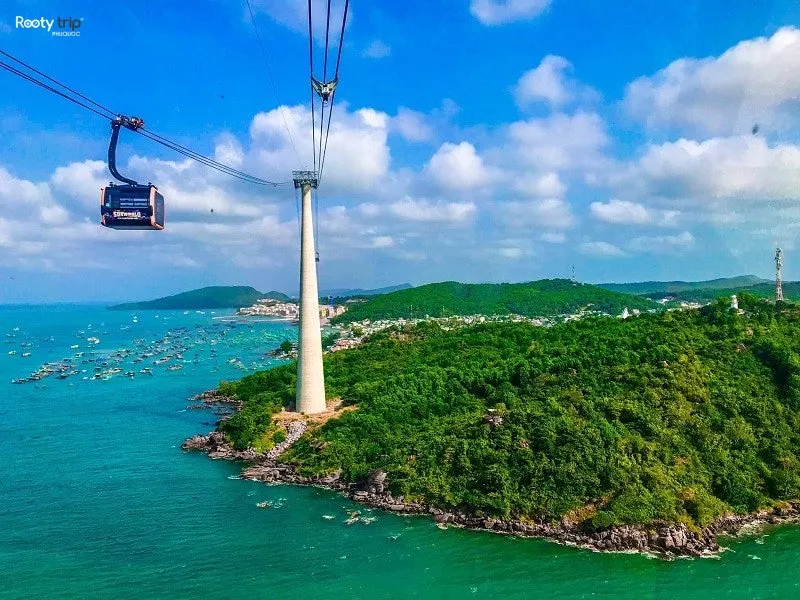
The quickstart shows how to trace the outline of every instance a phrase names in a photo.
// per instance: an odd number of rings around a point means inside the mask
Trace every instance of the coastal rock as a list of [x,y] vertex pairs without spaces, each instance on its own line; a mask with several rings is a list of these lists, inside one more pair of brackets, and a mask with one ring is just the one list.
[[271,460],[278,458],[282,454],[302,436],[307,427],[306,421],[296,421],[284,426],[286,430],[286,437],[284,441],[277,444],[267,452],[266,457]]
[[341,477],[342,472],[341,469],[337,469],[335,472],[320,478],[320,484],[325,485],[331,485],[338,481]]
[[201,435],[196,435],[184,441],[182,445],[182,449],[186,451],[207,451],[208,444],[210,439],[210,435],[205,436]]
[[385,482],[387,477],[387,473],[380,469],[375,469],[369,473],[367,481],[367,488],[370,493],[376,494],[380,494],[384,493],[385,487]]
[[215,459],[221,459],[256,460],[261,456],[253,450],[249,449],[242,451],[235,450],[227,441],[221,432],[215,431],[207,435],[200,435],[194,436],[184,441],[181,447],[185,451],[198,451],[207,453],[210,458]]

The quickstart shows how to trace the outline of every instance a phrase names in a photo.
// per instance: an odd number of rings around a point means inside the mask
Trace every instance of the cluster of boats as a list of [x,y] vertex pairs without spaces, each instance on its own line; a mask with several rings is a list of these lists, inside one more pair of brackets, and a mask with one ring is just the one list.
[[[96,335],[92,335],[92,326],[75,334],[83,342],[70,345],[73,354],[59,360],[46,362],[26,377],[12,380],[14,384],[37,382],[47,378],[63,380],[78,376],[83,380],[108,380],[115,377],[126,377],[132,379],[138,375],[153,376],[154,370],[160,367],[169,372],[179,372],[188,364],[208,360],[216,361],[218,354],[216,345],[224,341],[236,342],[239,336],[227,337],[230,330],[243,325],[235,322],[216,322],[209,326],[197,324],[193,327],[182,326],[170,329],[165,335],[154,340],[133,339],[130,346],[104,352],[97,347],[101,341],[97,335],[107,336],[108,332],[98,330]],[[7,344],[15,344],[15,349],[8,351],[9,356],[30,357],[33,344],[29,339],[20,342],[19,328],[7,334]],[[246,366],[240,358],[229,358],[226,363],[238,369],[262,368],[266,365]],[[132,328],[124,324],[120,329],[127,332]],[[41,342],[53,342],[54,338],[43,338]]]

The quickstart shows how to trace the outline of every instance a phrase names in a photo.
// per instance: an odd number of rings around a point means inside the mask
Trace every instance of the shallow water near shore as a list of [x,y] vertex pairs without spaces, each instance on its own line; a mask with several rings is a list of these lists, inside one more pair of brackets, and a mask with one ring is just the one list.
[[[273,362],[265,354],[296,334],[292,325],[284,322],[230,323],[214,319],[229,312],[109,312],[101,307],[0,307],[0,520],[0,598],[383,598],[743,598],[788,598],[800,596],[800,527],[771,528],[763,535],[722,542],[731,549],[718,559],[664,561],[637,555],[601,554],[559,546],[549,542],[437,527],[427,518],[402,517],[365,509],[330,491],[267,485],[235,479],[240,466],[180,451],[180,443],[188,436],[210,430],[216,418],[209,410],[187,410],[188,398],[226,379],[237,378]],[[59,381],[54,375],[18,386],[9,381],[26,377],[43,364],[79,354],[75,374]],[[96,363],[82,363],[90,357],[106,359],[126,347],[136,350],[113,365],[122,370],[106,379],[91,379]],[[180,370],[168,371],[179,359],[155,366],[152,361],[175,351],[181,347]],[[152,348],[171,348],[133,365],[132,358]],[[359,520],[346,525],[350,512],[360,510]],[[153,376],[138,372],[151,366]]]

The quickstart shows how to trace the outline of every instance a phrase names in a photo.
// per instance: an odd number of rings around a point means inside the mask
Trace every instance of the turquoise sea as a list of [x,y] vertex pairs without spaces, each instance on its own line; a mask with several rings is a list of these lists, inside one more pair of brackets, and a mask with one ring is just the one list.
[[[345,525],[346,512],[360,508],[337,495],[323,490],[264,485],[235,479],[237,465],[181,452],[179,445],[189,435],[210,430],[216,417],[208,410],[187,410],[189,396],[271,363],[264,355],[296,331],[288,324],[277,322],[244,323],[219,320],[223,313],[169,312],[116,313],[96,306],[0,307],[0,598],[296,598],[680,598],[800,598],[800,528],[775,528],[759,536],[727,542],[730,549],[719,559],[663,561],[636,555],[595,554],[546,542],[435,527],[430,520],[373,512],[374,522]],[[59,380],[56,375],[23,384],[11,384],[49,361],[60,361],[71,375]],[[179,351],[182,356],[157,365],[152,362]],[[255,506],[262,500],[274,503],[269,509]],[[132,364],[144,352],[153,356]],[[138,372],[152,367],[153,375]]]

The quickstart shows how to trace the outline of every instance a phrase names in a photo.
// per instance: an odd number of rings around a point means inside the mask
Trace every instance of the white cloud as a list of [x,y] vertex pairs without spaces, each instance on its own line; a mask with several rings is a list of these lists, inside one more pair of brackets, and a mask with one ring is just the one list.
[[785,27],[780,29],[769,38],[761,37],[741,42],[719,56],[700,59],[682,58],[651,76],[637,79],[627,87],[624,103],[629,113],[652,127],[669,125],[709,134],[749,133],[753,125],[776,127],[797,121],[800,94],[800,29]]
[[430,140],[433,135],[433,130],[424,114],[404,107],[400,107],[396,116],[391,119],[391,124],[390,129],[396,132],[407,141],[412,142],[422,142]]
[[170,264],[177,267],[186,268],[199,268],[203,266],[203,264],[192,258],[181,254],[175,254],[169,253],[164,256],[164,261],[166,264]]
[[9,247],[13,244],[12,237],[12,230],[13,226],[11,222],[7,219],[0,217],[0,247]]
[[425,167],[426,171],[433,180],[443,188],[453,190],[463,190],[472,189],[485,184],[489,180],[490,175],[481,158],[477,153],[474,146],[468,142],[457,144],[446,142],[435,153]]
[[243,165],[245,156],[244,150],[238,140],[232,134],[224,134],[218,138],[215,148],[215,160],[223,164],[240,170]]
[[606,242],[600,241],[596,241],[594,242],[585,242],[578,245],[578,251],[589,256],[602,257],[624,257],[626,253],[616,246]]
[[523,250],[518,247],[504,247],[499,249],[500,255],[506,258],[513,259],[521,258],[523,255]]
[[514,190],[521,194],[528,196],[541,197],[560,197],[564,195],[566,187],[557,173],[551,171],[550,173],[538,174],[525,173],[513,179]]
[[548,8],[551,0],[470,0],[470,10],[473,16],[483,24],[488,26],[504,24],[516,21],[529,20],[538,16]]
[[596,166],[602,163],[601,150],[609,142],[604,123],[600,116],[590,112],[578,111],[572,116],[557,112],[543,119],[533,119],[512,123],[507,130],[509,150],[519,162],[549,171],[583,166],[588,167]]
[[[371,109],[360,109],[350,113],[346,102],[337,105],[331,124],[324,170],[323,174],[325,189],[334,192],[361,192],[373,189],[388,173],[390,161],[388,134],[390,119],[387,114]],[[297,160],[280,109],[259,113],[254,117],[250,129],[253,146],[246,161],[254,172],[272,174],[273,178],[286,178],[283,174],[297,168]],[[311,129],[311,112],[307,107],[298,106],[283,109],[302,161],[309,166],[312,162],[309,144],[299,144]]]
[[685,139],[659,145],[651,145],[640,159],[615,181],[621,188],[636,189],[643,194],[667,198],[691,204],[708,203],[708,199],[717,200],[722,199],[741,202],[759,202],[797,200],[800,196],[800,146],[781,144],[770,147],[763,138],[748,136],[713,138],[701,142]]
[[391,47],[382,41],[380,40],[373,40],[361,54],[365,57],[375,59],[381,59],[387,57],[391,54]]
[[566,238],[565,234],[561,233],[546,232],[541,235],[540,238],[544,242],[556,244],[561,244],[565,242]]
[[173,179],[160,186],[160,190],[167,200],[170,215],[176,215],[185,216],[190,214],[203,215],[210,215],[212,211],[216,218],[231,216],[235,217],[256,218],[263,213],[263,208],[247,203],[221,188],[213,186],[202,186],[197,189],[182,189]]
[[394,239],[390,236],[377,236],[372,239],[372,247],[377,248],[387,248],[391,247],[395,245]]
[[695,242],[694,236],[688,230],[676,235],[660,236],[642,236],[631,239],[627,246],[631,251],[638,252],[648,252],[658,254],[669,254],[680,253],[687,250],[693,246]]
[[501,220],[505,222],[511,228],[566,229],[574,227],[575,221],[568,203],[560,199],[545,199],[543,200],[521,201],[509,202],[498,204],[497,209]]
[[632,202],[613,199],[609,203],[593,202],[590,206],[591,213],[597,219],[608,223],[623,224],[646,224],[653,220],[649,210],[642,205]]
[[519,107],[524,109],[532,103],[543,102],[555,107],[567,104],[575,100],[588,100],[593,99],[598,95],[595,91],[566,76],[572,67],[571,63],[563,57],[554,55],[545,56],[539,65],[523,74],[514,88],[514,96]]
[[471,221],[476,212],[476,204],[469,202],[456,202],[433,204],[425,200],[417,200],[410,198],[390,204],[389,211],[395,217],[407,221],[459,224]]

